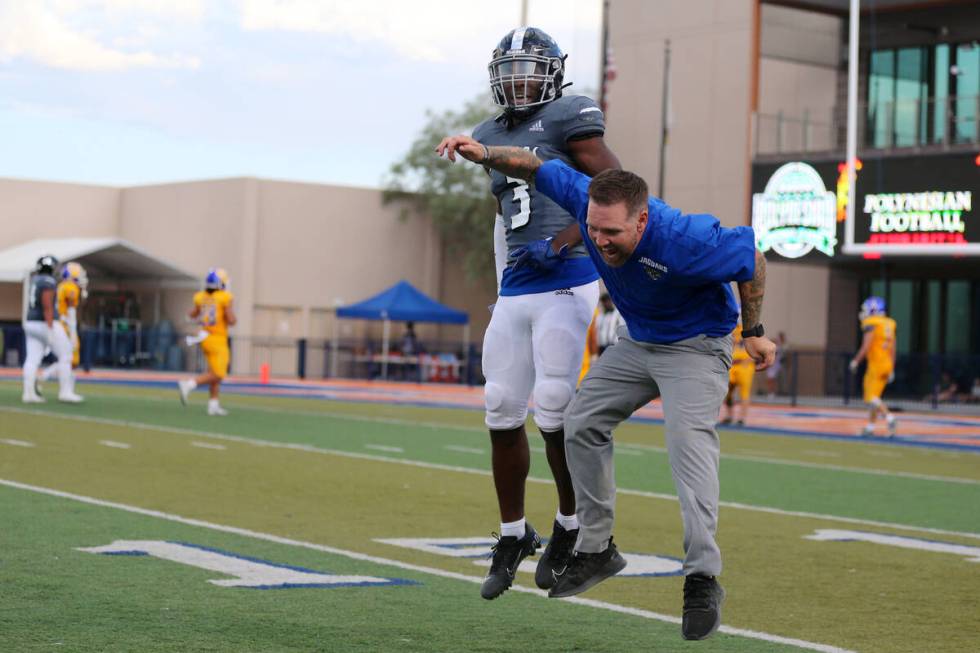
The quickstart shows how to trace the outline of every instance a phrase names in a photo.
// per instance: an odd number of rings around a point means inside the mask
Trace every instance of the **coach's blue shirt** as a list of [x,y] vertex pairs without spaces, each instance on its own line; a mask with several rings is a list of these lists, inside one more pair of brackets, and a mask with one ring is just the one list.
[[591,178],[555,159],[542,164],[536,174],[536,188],[578,219],[589,254],[627,325],[631,338],[637,341],[655,343],[669,343],[700,335],[719,337],[730,334],[738,322],[738,308],[729,283],[752,280],[755,270],[755,237],[751,227],[724,228],[714,216],[702,214],[685,215],[656,198],[649,198],[649,221],[634,252],[622,267],[612,267],[606,264],[587,232],[588,188]]

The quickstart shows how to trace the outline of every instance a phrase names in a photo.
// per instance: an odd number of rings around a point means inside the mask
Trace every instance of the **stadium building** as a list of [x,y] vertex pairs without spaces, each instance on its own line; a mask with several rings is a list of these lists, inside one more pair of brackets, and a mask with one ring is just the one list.
[[851,393],[845,365],[861,341],[856,316],[860,300],[872,294],[884,296],[897,323],[898,367],[892,396],[923,397],[946,371],[964,391],[980,371],[980,210],[973,205],[980,193],[980,4],[969,1],[876,0],[860,2],[856,102],[857,165],[853,221],[847,220],[848,178],[846,172],[850,3],[846,0],[740,0],[649,2],[638,0],[611,0],[607,4],[607,70],[604,99],[607,107],[608,140],[621,159],[648,179],[654,192],[661,186],[666,201],[688,212],[712,212],[729,225],[752,224],[770,263],[763,321],[771,335],[783,330],[795,354],[780,383],[803,394],[838,395]]
[[[194,366],[198,348],[182,348],[179,335],[195,330],[184,318],[208,268],[218,266],[229,270],[239,322],[233,332],[233,374],[257,374],[265,363],[273,374],[321,377],[331,372],[330,340],[343,340],[348,361],[369,342],[381,339],[382,323],[335,319],[337,306],[353,304],[403,280],[435,299],[469,313],[473,335],[483,335],[492,293],[475,291],[458,263],[445,256],[442,239],[425,216],[401,219],[399,205],[384,205],[381,190],[246,178],[239,178],[126,187],[113,187],[0,178],[0,202],[3,228],[0,232],[0,323],[5,343],[2,365],[18,366],[23,347],[21,327],[25,276],[40,255],[51,253],[63,261],[78,260],[89,270],[90,296],[81,309],[82,363],[176,370]],[[418,337],[432,346],[460,353],[459,327],[418,324]],[[403,326],[394,323],[390,334],[396,343]]]

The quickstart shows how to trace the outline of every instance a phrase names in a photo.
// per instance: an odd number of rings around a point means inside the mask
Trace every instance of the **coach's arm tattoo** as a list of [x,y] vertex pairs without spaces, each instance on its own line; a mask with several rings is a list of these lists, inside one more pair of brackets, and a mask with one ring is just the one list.
[[486,151],[483,165],[494,169],[507,176],[532,181],[538,169],[543,163],[537,156],[530,151],[523,148],[510,146],[485,146]]
[[761,311],[765,287],[766,273],[766,259],[760,251],[755,250],[755,272],[753,278],[746,282],[740,282],[738,286],[742,311],[742,326],[743,330],[751,329],[761,321]]

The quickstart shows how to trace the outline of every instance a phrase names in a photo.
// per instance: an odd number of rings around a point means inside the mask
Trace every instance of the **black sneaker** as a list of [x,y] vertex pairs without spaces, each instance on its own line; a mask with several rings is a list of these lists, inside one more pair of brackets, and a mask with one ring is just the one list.
[[492,561],[490,569],[481,587],[481,596],[487,600],[491,600],[499,596],[511,586],[518,567],[522,560],[529,555],[534,555],[541,544],[540,537],[530,524],[526,524],[525,536],[519,539],[515,536],[500,537],[494,534],[498,541],[491,548],[491,555]]
[[555,570],[561,570],[567,566],[576,542],[579,530],[566,530],[555,520],[552,535],[536,567],[535,580],[538,587],[542,589],[550,589],[555,583]]
[[611,538],[606,550],[599,553],[586,553],[575,551],[564,569],[555,571],[555,582],[549,592],[549,598],[565,598],[584,592],[603,580],[612,576],[623,570],[627,565],[626,560],[620,555]]
[[721,623],[721,605],[725,597],[725,591],[714,577],[696,574],[686,576],[684,587],[684,601],[682,623],[682,635],[685,640],[700,640],[705,639],[715,632]]

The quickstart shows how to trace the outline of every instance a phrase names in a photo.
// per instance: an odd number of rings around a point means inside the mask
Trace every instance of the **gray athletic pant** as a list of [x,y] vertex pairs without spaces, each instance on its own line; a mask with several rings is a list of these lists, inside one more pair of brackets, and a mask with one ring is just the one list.
[[719,495],[718,469],[719,441],[714,427],[728,386],[728,371],[733,357],[731,336],[716,338],[699,336],[669,344],[640,343],[630,339],[624,327],[620,329],[620,341],[606,350],[589,371],[565,414],[565,449],[576,498],[580,531],[575,550],[590,553],[604,550],[612,533],[616,491],[614,473],[612,430],[636,410],[658,396],[663,400],[667,450],[679,501],[684,528],[685,574],[719,575],[721,571],[720,551],[715,540]]

